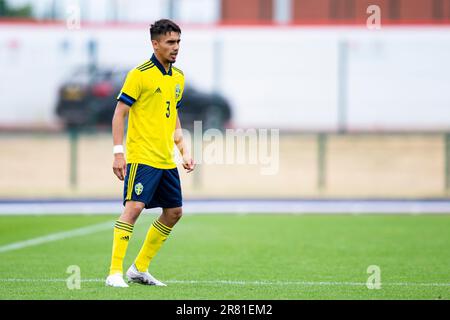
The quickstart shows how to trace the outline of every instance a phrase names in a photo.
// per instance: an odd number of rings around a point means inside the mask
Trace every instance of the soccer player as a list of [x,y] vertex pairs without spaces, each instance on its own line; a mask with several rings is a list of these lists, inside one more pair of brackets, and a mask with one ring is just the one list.
[[[166,18],[155,22],[150,28],[151,41],[154,52],[150,60],[146,61],[129,72],[119,96],[112,122],[113,148],[114,157],[113,168],[114,173],[124,184],[124,211],[115,224],[110,272],[105,284],[114,287],[128,287],[123,277],[123,262],[135,223],[143,209],[162,207],[162,213],[149,228],[144,242],[134,262],[125,273],[128,281],[149,285],[166,286],[162,282],[154,278],[148,271],[150,263],[182,215],[182,196],[179,175],[173,158],[174,146],[178,147],[183,159],[183,167],[190,173],[195,165],[184,143],[177,111],[180,107],[184,86],[184,73],[174,66],[179,49],[181,31],[178,25]],[[128,114],[128,125],[126,143],[126,160],[124,154],[123,139],[125,120]]]

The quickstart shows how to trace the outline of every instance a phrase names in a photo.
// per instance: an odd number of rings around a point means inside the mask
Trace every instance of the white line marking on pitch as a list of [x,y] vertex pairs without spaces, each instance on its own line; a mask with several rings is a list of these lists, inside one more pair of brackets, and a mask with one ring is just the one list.
[[[336,282],[314,281],[250,281],[228,280],[162,280],[167,283],[180,284],[209,284],[220,285],[224,284],[233,285],[288,285],[311,286],[366,286],[366,282]],[[391,283],[382,283],[381,286],[417,286],[440,287],[450,287],[450,283],[424,283],[402,282],[393,282]],[[66,282],[67,279],[0,279],[0,282]],[[81,279],[81,282],[104,282],[106,279]]]
[[31,239],[8,244],[0,246],[0,253],[16,250],[32,246],[34,246],[46,243],[65,239],[90,234],[109,229],[113,230],[112,229],[114,225],[114,221],[110,221],[102,223],[67,231],[55,233]]

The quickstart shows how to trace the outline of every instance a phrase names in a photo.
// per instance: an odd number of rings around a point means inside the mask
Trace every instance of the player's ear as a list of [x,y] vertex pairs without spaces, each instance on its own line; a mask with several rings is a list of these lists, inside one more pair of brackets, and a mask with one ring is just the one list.
[[152,45],[155,50],[157,50],[159,46],[159,42],[157,40],[153,39],[154,40],[151,40]]

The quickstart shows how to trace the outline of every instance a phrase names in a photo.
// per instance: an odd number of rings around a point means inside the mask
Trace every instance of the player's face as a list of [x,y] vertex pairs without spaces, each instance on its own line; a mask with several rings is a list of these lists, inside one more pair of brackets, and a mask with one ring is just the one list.
[[158,54],[159,58],[165,60],[160,62],[164,62],[169,63],[174,63],[178,54],[179,49],[180,45],[180,34],[173,31],[160,36],[158,40],[152,40],[153,47],[156,53]]

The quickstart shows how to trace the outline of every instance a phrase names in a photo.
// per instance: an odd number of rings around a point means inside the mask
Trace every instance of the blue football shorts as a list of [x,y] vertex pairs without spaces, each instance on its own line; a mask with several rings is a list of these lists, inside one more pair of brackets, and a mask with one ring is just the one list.
[[165,208],[174,208],[182,206],[182,196],[180,180],[177,168],[171,169],[159,169],[147,165],[134,163],[127,163],[127,172],[124,183],[124,195],[123,206],[129,200],[143,202],[146,209],[158,207]]

